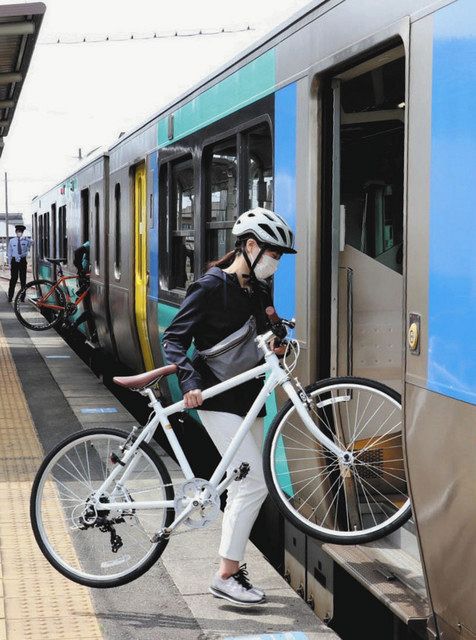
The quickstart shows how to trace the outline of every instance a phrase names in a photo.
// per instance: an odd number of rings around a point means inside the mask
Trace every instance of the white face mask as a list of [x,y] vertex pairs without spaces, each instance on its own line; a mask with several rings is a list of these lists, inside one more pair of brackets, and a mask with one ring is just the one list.
[[20,237],[18,238],[22,237],[22,232],[16,232],[17,237]]
[[[263,253],[259,261],[254,267],[254,271],[257,278],[261,280],[265,280],[272,276],[276,271],[279,265],[279,261],[271,256]],[[252,265],[257,256],[259,252],[257,252],[255,256],[250,256]]]

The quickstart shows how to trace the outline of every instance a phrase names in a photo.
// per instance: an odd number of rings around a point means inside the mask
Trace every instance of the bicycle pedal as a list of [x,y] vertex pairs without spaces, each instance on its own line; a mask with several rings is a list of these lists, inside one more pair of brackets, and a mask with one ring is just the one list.
[[250,468],[250,464],[246,462],[242,462],[238,470],[238,474],[236,478],[235,477],[235,481],[239,481],[245,478],[249,472]]
[[150,539],[151,543],[156,544],[169,539],[170,537],[170,533],[163,529],[155,533]]

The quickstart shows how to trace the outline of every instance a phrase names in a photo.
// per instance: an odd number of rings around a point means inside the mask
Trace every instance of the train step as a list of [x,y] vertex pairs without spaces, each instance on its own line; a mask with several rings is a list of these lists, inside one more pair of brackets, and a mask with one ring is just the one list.
[[386,606],[411,629],[420,635],[425,632],[430,611],[421,563],[412,556],[401,549],[389,543],[388,538],[371,543],[354,546],[346,546],[331,544],[324,544],[323,548],[333,560],[349,573]]

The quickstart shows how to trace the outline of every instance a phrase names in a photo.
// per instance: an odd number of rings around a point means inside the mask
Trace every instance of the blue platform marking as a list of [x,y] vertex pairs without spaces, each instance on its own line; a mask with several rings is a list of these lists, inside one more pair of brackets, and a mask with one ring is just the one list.
[[429,326],[428,387],[432,390],[476,405],[476,223],[476,72],[476,3],[472,0],[460,0],[436,12],[434,19],[431,177],[429,284]]
[[117,413],[117,408],[113,407],[101,407],[95,408],[91,407],[87,407],[85,408],[81,408],[81,413],[86,414],[94,414],[98,413],[103,414]]
[[71,357],[68,355],[46,355],[48,356],[44,356],[48,359],[68,359]]

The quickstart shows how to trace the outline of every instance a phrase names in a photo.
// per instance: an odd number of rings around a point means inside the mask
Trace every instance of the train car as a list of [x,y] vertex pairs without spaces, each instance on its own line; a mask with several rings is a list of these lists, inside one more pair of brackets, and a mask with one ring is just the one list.
[[[188,285],[202,272],[207,261],[232,248],[231,229],[240,212],[257,205],[276,210],[295,227],[298,252],[296,259],[285,257],[274,281],[276,307],[283,317],[295,317],[302,352],[298,377],[305,382],[330,375],[358,375],[380,380],[404,394],[406,466],[415,517],[404,528],[381,543],[346,549],[316,543],[286,524],[284,572],[293,586],[345,638],[476,638],[474,585],[476,519],[473,505],[476,398],[476,361],[473,336],[475,274],[473,239],[475,129],[472,121],[475,104],[476,5],[473,0],[316,0],[131,133],[120,138],[106,153],[33,203],[37,270],[44,274],[46,248],[64,249],[66,227],[69,265],[72,245],[85,237],[85,219],[92,246],[93,307],[102,349],[136,372],[163,364],[159,338],[183,299]],[[349,597],[359,604],[359,618],[347,616]],[[269,399],[268,425],[281,398]],[[173,398],[180,395],[173,377],[167,390]]]

